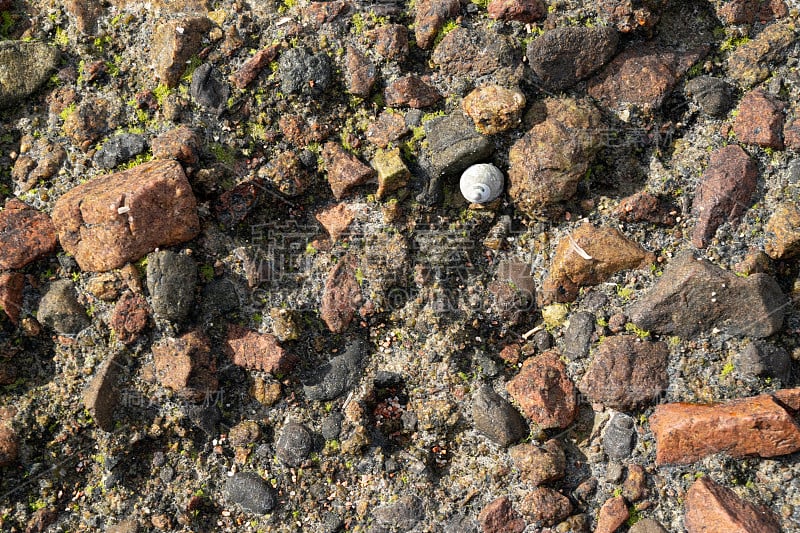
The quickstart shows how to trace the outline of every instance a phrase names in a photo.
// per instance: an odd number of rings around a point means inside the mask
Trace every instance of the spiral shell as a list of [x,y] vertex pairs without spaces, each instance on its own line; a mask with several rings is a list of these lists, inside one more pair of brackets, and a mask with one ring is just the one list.
[[498,168],[491,164],[477,164],[471,166],[465,170],[460,179],[460,190],[465,199],[472,203],[476,203],[481,204],[491,202],[497,198],[502,194],[504,186],[504,175]]

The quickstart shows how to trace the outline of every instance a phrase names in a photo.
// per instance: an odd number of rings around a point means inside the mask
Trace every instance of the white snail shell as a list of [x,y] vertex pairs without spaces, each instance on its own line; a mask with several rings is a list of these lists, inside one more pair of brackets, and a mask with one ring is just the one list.
[[504,175],[497,167],[492,164],[475,164],[466,169],[462,175],[460,181],[460,190],[465,199],[472,203],[476,203],[481,204],[491,202],[497,198],[502,194],[504,186]]

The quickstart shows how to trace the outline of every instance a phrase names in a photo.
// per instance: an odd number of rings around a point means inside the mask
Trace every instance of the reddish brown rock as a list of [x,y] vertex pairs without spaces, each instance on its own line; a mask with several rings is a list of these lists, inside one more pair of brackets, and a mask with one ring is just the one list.
[[331,332],[336,333],[342,333],[347,329],[362,301],[361,290],[352,268],[347,260],[343,259],[338,262],[329,273],[323,293],[320,312],[321,317]]
[[721,224],[727,221],[733,224],[737,224],[750,205],[751,198],[755,189],[758,176],[758,169],[754,160],[738,145],[729,145],[715,151],[711,154],[708,166],[696,190],[692,207],[692,214],[698,219],[692,234],[692,243],[699,248],[707,246]]
[[212,23],[207,17],[191,16],[178,19],[169,20],[160,24],[154,31],[150,49],[152,53],[151,61],[159,81],[169,87],[175,87],[180,80],[191,57],[199,52],[202,46],[202,41],[212,27]]
[[288,196],[297,196],[307,191],[311,183],[311,178],[310,173],[294,151],[290,150],[278,154],[265,165],[260,168],[257,174],[259,178],[264,180],[282,193]]
[[0,468],[12,465],[17,459],[19,447],[16,433],[3,421],[0,421]]
[[787,200],[779,204],[774,210],[765,227],[766,236],[765,251],[772,259],[788,259],[796,257],[800,252],[800,209],[796,203]]
[[749,144],[754,144],[779,150],[784,148],[782,133],[784,122],[783,114],[784,105],[780,100],[760,89],[755,89],[744,96],[739,105],[733,128],[738,141]]
[[199,134],[187,126],[183,125],[163,133],[154,139],[151,146],[153,154],[156,159],[175,159],[187,165],[195,165],[199,160],[200,147],[202,143]]
[[641,191],[625,198],[621,201],[615,212],[618,218],[624,222],[648,222],[668,226],[673,226],[676,221],[675,216],[680,213],[679,209],[668,201],[645,191]]
[[596,227],[590,223],[586,222],[558,243],[549,276],[544,282],[541,293],[543,303],[575,301],[580,287],[594,285],[603,282],[615,273],[623,270],[644,268],[655,261],[655,256],[624,236],[620,231],[612,227]]
[[506,386],[507,390],[517,403],[524,414],[543,429],[558,428],[564,429],[572,423],[578,410],[575,386],[567,375],[565,366],[557,350],[550,350],[538,356],[526,360],[519,372]]
[[415,34],[415,39],[418,47],[424,50],[430,48],[434,43],[435,38],[447,20],[455,18],[460,11],[461,6],[459,0],[421,0],[415,3],[415,20],[414,24]]
[[504,496],[495,500],[486,506],[478,515],[478,522],[480,523],[483,533],[522,533],[526,526],[525,522],[522,518],[513,508],[511,502],[508,497]]
[[536,486],[563,478],[566,466],[565,454],[559,442],[552,438],[540,447],[529,443],[520,444],[511,448],[509,453],[516,467],[520,470],[522,479],[531,483]]
[[94,34],[96,22],[103,12],[103,6],[101,0],[67,0],[64,5],[66,9],[75,19],[77,28],[81,33],[88,34]]
[[398,79],[388,85],[384,92],[385,101],[387,106],[394,107],[406,106],[418,109],[424,108],[433,105],[441,99],[440,93],[433,87],[425,82],[417,76],[410,75]]
[[4,209],[0,213],[0,269],[19,269],[36,260],[54,252],[56,246],[55,229],[50,217],[14,198],[6,200]]
[[18,325],[23,301],[24,275],[20,273],[6,273],[0,272],[0,308],[14,325]]
[[120,267],[130,261],[136,261],[157,247],[178,244],[196,236],[200,228],[194,195],[181,167],[176,161],[153,161],[125,171],[96,178],[74,188],[60,198],[53,209],[53,222],[57,230],[62,247],[69,253],[73,254],[83,271],[104,271]]
[[285,350],[279,343],[276,337],[270,334],[261,334],[243,327],[231,324],[228,329],[224,352],[235,364],[250,370],[262,371],[274,374],[290,372],[297,362],[297,357]]
[[517,21],[527,23],[535,22],[545,17],[547,13],[545,3],[541,0],[492,0],[489,4],[487,9],[489,17],[496,20],[513,21]]
[[629,517],[629,511],[622,496],[618,496],[609,499],[601,506],[596,527],[593,533],[614,533]]
[[274,44],[258,51],[249,59],[248,59],[236,73],[230,77],[230,81],[239,89],[244,89],[257,78],[261,71],[277,58],[280,48],[280,44]]
[[572,505],[568,498],[556,490],[544,487],[539,487],[525,495],[520,505],[520,512],[527,518],[532,521],[545,526],[551,526],[566,519],[572,513],[573,509]]
[[578,385],[580,391],[592,401],[617,410],[628,411],[647,406],[658,401],[669,384],[667,370],[669,351],[666,343],[642,341],[638,337],[630,335],[622,335],[607,338],[601,342],[586,373]]
[[688,533],[779,533],[781,529],[777,517],[767,509],[753,504],[740,498],[730,489],[716,483],[708,477],[704,476],[696,481],[686,493],[684,524]]
[[377,119],[368,127],[366,134],[367,140],[372,143],[381,148],[386,148],[391,142],[395,141],[410,131],[402,114],[391,111],[387,109],[381,112]]
[[308,123],[303,117],[297,115],[283,115],[279,120],[279,128],[288,141],[298,147],[303,148],[309,144],[324,141],[330,134],[331,128],[326,124],[315,122]]
[[373,43],[373,50],[378,54],[385,59],[401,61],[405,59],[409,53],[408,30],[403,24],[386,24],[378,27],[368,32],[366,37]]
[[788,8],[783,0],[714,0],[712,3],[715,9],[718,18],[727,25],[752,24],[756,21],[761,21],[765,22],[784,17],[788,14]]
[[668,0],[649,0],[645,2],[633,2],[626,0],[597,0],[598,7],[606,16],[609,22],[617,28],[621,33],[629,33],[642,29],[649,33],[659,20],[661,11],[668,4]]
[[772,395],[765,394],[759,396],[710,405],[679,403],[658,405],[650,419],[650,426],[655,436],[657,448],[656,464],[685,464],[697,461],[708,455],[722,452],[734,457],[753,455],[764,457],[773,457],[788,454],[800,450],[800,427],[795,419]]
[[786,148],[797,151],[800,150],[800,106],[794,105],[789,113],[789,119],[785,121],[783,132],[783,137]]
[[355,214],[346,203],[340,203],[320,211],[314,216],[325,229],[333,242],[337,241],[342,233],[347,229],[354,218]]
[[439,73],[451,76],[468,76],[471,80],[494,73],[494,79],[510,85],[518,83],[520,73],[513,71],[519,66],[520,60],[518,50],[518,44],[507,36],[485,25],[477,25],[473,27],[458,26],[444,36],[432,53],[431,58]]
[[19,156],[15,162],[11,174],[12,179],[21,193],[27,192],[41,181],[48,180],[57,173],[67,156],[66,152],[60,144],[51,142],[43,137],[35,140],[29,150]]
[[519,91],[508,89],[495,85],[487,85],[474,90],[465,97],[462,103],[465,112],[474,122],[477,130],[482,134],[489,135],[505,131],[518,125],[526,102],[525,96]]
[[345,61],[345,79],[347,90],[350,94],[366,98],[368,97],[377,78],[377,72],[375,66],[364,53],[352,45],[348,45]]
[[322,156],[327,172],[327,178],[335,199],[339,200],[350,193],[356,187],[362,185],[375,177],[375,172],[371,167],[363,163],[355,156],[346,152],[338,143],[330,142],[323,146]]
[[640,465],[636,464],[629,464],[627,476],[623,484],[622,496],[629,502],[636,502],[645,498],[648,494],[647,481],[644,468]]
[[64,120],[63,128],[65,135],[71,139],[79,148],[86,150],[96,141],[117,126],[117,118],[110,101],[97,97],[92,97],[80,102],[75,109],[68,114]]
[[130,292],[126,292],[117,302],[112,313],[110,324],[120,342],[127,344],[134,342],[147,327],[149,322],[150,310],[146,300],[140,295]]
[[161,385],[174,391],[179,396],[189,401],[198,402],[208,400],[218,387],[218,381],[216,375],[216,366],[208,339],[201,332],[193,331],[176,338],[166,338],[156,343],[152,347],[156,376]]
[[262,184],[257,180],[249,180],[238,184],[231,189],[222,193],[213,205],[213,210],[215,215],[222,225],[230,228],[243,221],[257,204],[263,188]]
[[332,22],[338,17],[348,10],[350,4],[344,0],[334,0],[328,1],[311,2],[309,6],[303,10],[304,16],[310,20],[315,29],[319,29],[325,24]]

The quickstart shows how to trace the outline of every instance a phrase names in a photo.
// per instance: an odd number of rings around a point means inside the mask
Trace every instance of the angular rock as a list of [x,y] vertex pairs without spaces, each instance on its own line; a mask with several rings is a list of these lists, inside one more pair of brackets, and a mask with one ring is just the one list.
[[509,324],[515,324],[528,317],[535,306],[535,298],[536,294],[535,281],[531,271],[531,267],[528,263],[516,260],[500,260],[497,265],[496,280],[489,284],[488,289],[493,297],[493,302],[501,318]]
[[644,468],[640,465],[631,463],[628,467],[628,473],[623,486],[622,496],[629,502],[637,502],[648,496],[647,481]]
[[642,341],[634,335],[622,335],[607,338],[601,342],[587,371],[578,386],[580,391],[592,401],[613,409],[630,411],[647,406],[658,401],[669,384],[667,370],[669,350],[665,342]]
[[220,72],[210,63],[204,63],[196,68],[192,75],[190,93],[195,102],[209,111],[219,115],[225,108],[230,92],[229,86],[222,81]]
[[275,445],[276,455],[279,460],[284,464],[290,467],[299,467],[308,456],[312,448],[313,442],[312,435],[308,429],[301,424],[294,422],[289,422],[282,428]]
[[478,521],[484,533],[522,533],[525,529],[526,525],[524,520],[514,509],[509,498],[504,496],[493,501],[483,508],[478,516]]
[[249,370],[267,372],[273,374],[282,374],[291,371],[298,361],[296,356],[287,352],[273,335],[259,333],[234,324],[229,324],[227,335],[223,352],[231,359],[233,363]]
[[256,206],[263,190],[263,185],[260,181],[253,179],[238,184],[229,190],[220,195],[213,207],[214,214],[223,226],[230,228],[243,221]]
[[664,198],[656,196],[645,191],[642,191],[621,200],[615,212],[618,218],[624,222],[648,222],[668,226],[673,226],[676,222],[675,214],[680,213],[679,209]]
[[352,45],[348,45],[345,61],[345,80],[347,91],[351,94],[365,98],[368,97],[377,78],[377,72],[375,66],[364,53]]
[[716,483],[706,475],[696,481],[689,489],[686,494],[684,523],[688,533],[714,532],[739,533],[779,533],[781,530],[778,519],[772,512],[765,508],[757,506],[740,498],[730,489]]
[[569,323],[564,333],[564,339],[562,348],[562,352],[566,358],[572,361],[584,358],[588,355],[593,333],[595,329],[596,318],[592,313],[585,311],[580,311],[571,315],[569,319]]
[[425,517],[424,503],[419,497],[412,495],[399,496],[396,501],[387,504],[381,505],[374,509],[374,515],[377,522],[388,527],[395,531],[409,531]]
[[473,121],[477,130],[482,134],[490,135],[502,132],[515,127],[519,124],[522,112],[525,106],[526,100],[524,94],[518,90],[512,90],[496,85],[486,85],[478,88],[469,93],[464,99],[462,103],[465,112]]
[[335,199],[339,200],[350,193],[354,188],[364,184],[375,176],[374,170],[354,156],[346,152],[338,143],[328,142],[323,147],[322,156],[327,172],[327,178]]
[[623,460],[629,458],[634,446],[634,438],[636,434],[635,427],[635,420],[630,416],[623,413],[615,413],[606,425],[603,433],[602,440],[604,450],[611,460]]
[[494,75],[495,80],[511,86],[516,85],[519,80],[520,74],[513,72],[521,62],[517,44],[507,36],[483,25],[472,28],[460,26],[447,33],[432,53],[431,59],[441,73],[451,76],[467,77],[470,81],[485,76]]
[[608,62],[615,54],[619,39],[617,30],[606,26],[588,27],[578,26],[576,27],[559,27],[545,32],[528,44],[526,55],[532,69],[548,89],[558,91],[566,89],[587,78]]
[[149,320],[150,312],[149,307],[146,301],[141,295],[130,292],[126,292],[118,301],[113,310],[110,322],[111,327],[115,333],[118,340],[124,344],[129,344],[138,339],[140,335],[147,327]]
[[127,133],[123,133],[112,137],[102,145],[95,155],[94,160],[98,167],[106,170],[111,169],[122,163],[126,162],[145,151],[147,148],[147,142],[144,135],[140,135]]
[[794,105],[789,112],[789,117],[784,124],[783,135],[785,146],[788,149],[796,151],[800,151],[800,107]]
[[782,137],[784,122],[783,114],[785,105],[780,100],[760,89],[756,89],[747,93],[742,99],[738,108],[738,113],[734,121],[733,129],[739,142],[781,150],[785,147]]
[[207,18],[199,16],[190,16],[177,19],[169,20],[160,24],[153,33],[151,62],[155,69],[156,75],[160,82],[171,88],[177,86],[190,58],[199,52],[202,46],[202,40],[211,28],[213,23]]
[[385,88],[384,95],[386,106],[395,107],[407,106],[417,109],[428,107],[434,104],[440,100],[441,96],[437,89],[416,76],[410,75],[400,78],[392,82]]
[[195,199],[187,179],[180,165],[174,161],[153,161],[122,172],[95,178],[70,190],[57,201],[52,214],[62,247],[75,258],[83,271],[104,271],[120,267],[127,262],[137,260],[157,247],[178,244],[194,237],[200,228]]
[[19,273],[14,273],[0,272],[0,309],[14,325],[18,325],[21,314],[23,301],[23,293],[25,278],[23,274]]
[[99,429],[109,432],[114,430],[114,420],[113,416],[119,401],[119,390],[116,385],[117,378],[122,368],[122,360],[120,352],[115,352],[101,366],[82,395],[83,405],[88,410]]
[[277,154],[267,165],[260,168],[258,172],[259,179],[263,179],[280,192],[288,196],[297,196],[306,192],[311,184],[312,179],[307,168],[295,152],[291,150]]
[[190,256],[167,250],[160,250],[147,255],[147,285],[152,301],[153,310],[157,317],[178,323],[185,321],[195,306],[194,292],[197,281],[197,264]]
[[48,286],[47,291],[41,299],[37,314],[37,318],[39,322],[53,329],[58,333],[68,335],[77,333],[90,325],[91,321],[87,315],[85,310],[78,301],[73,282],[69,280],[58,280],[53,282]]
[[7,423],[3,419],[0,423],[0,468],[1,468],[13,465],[17,460],[19,449],[18,437],[11,427]]
[[752,24],[757,20],[764,22],[768,21],[772,19],[785,17],[788,13],[788,9],[783,0],[769,0],[765,1],[757,0],[733,0],[729,1],[719,0],[714,0],[712,4],[719,19],[728,25]]
[[792,201],[784,200],[775,207],[765,227],[766,238],[765,251],[771,258],[779,260],[791,259],[800,255],[800,207]]
[[309,380],[304,383],[303,387],[305,395],[311,400],[326,401],[334,399],[350,389],[359,379],[366,349],[361,341],[354,341],[349,344],[343,353],[332,358],[329,362],[319,366]]
[[166,338],[156,343],[152,347],[156,376],[161,385],[176,392],[180,397],[193,402],[201,402],[209,400],[218,387],[218,381],[216,375],[216,366],[208,339],[201,333],[194,330],[177,338]]
[[537,356],[526,360],[517,375],[507,383],[506,388],[526,416],[543,429],[558,428],[563,429],[569,426],[576,417],[578,408],[575,386],[566,374],[566,368],[557,351],[551,350]]
[[187,165],[193,165],[198,164],[201,144],[200,136],[195,131],[184,125],[167,131],[155,138],[152,142],[152,148],[153,154],[156,159],[174,159]]
[[237,72],[231,76],[230,81],[239,89],[244,89],[257,78],[261,71],[269,65],[277,56],[280,49],[280,44],[275,44],[260,50],[247,60]]
[[42,43],[5,40],[0,43],[0,109],[9,107],[29,97],[45,83],[47,82],[51,74],[58,66],[60,59],[60,54],[57,48]]
[[317,96],[325,92],[330,86],[332,82],[332,70],[330,57],[324,51],[313,55],[302,48],[291,48],[281,54],[278,70],[282,91],[286,93],[296,93],[313,96]]
[[85,151],[92,145],[117,125],[117,117],[115,108],[109,100],[97,97],[88,97],[79,103],[73,111],[68,114],[64,121],[63,128],[65,135],[71,139],[78,147]]
[[496,20],[511,21],[517,21],[525,23],[530,23],[535,22],[545,17],[547,12],[545,4],[542,0],[492,0],[488,5],[487,10],[489,17]]
[[629,512],[623,496],[617,496],[606,500],[600,509],[597,524],[594,533],[614,533],[629,517]]
[[384,110],[380,114],[376,120],[370,124],[366,133],[366,137],[369,142],[381,148],[387,148],[390,143],[399,139],[404,135],[408,133],[409,129],[402,114],[396,111]]
[[237,472],[226,481],[223,493],[226,500],[232,503],[237,504],[247,511],[259,514],[265,514],[274,509],[277,504],[277,498],[270,484],[255,472]]
[[334,333],[342,333],[347,329],[362,301],[361,290],[352,268],[346,260],[341,260],[331,270],[328,276],[322,297],[320,315],[330,331]]
[[631,33],[639,29],[645,30],[647,32],[652,32],[652,28],[659,22],[661,11],[669,2],[665,0],[656,0],[644,2],[633,2],[622,0],[598,0],[598,6],[605,14],[609,22],[615,26],[622,33]]
[[332,242],[336,242],[339,238],[347,229],[356,215],[346,203],[340,203],[320,211],[314,216],[317,220],[326,230]]
[[515,446],[508,451],[515,465],[521,472],[521,478],[535,486],[558,480],[564,477],[566,465],[565,453],[559,442],[554,439],[550,439],[542,447],[526,443]]
[[727,334],[757,337],[768,337],[781,328],[788,301],[775,280],[768,275],[758,273],[745,277],[739,277],[704,260],[696,260],[691,253],[685,253],[672,260],[666,267],[662,276],[639,300],[632,304],[626,313],[634,324],[643,330],[688,338],[716,328]]
[[788,383],[791,373],[791,356],[784,348],[762,341],[757,340],[751,342],[733,358],[734,366],[740,376],[748,378],[763,378],[776,379],[783,383]]
[[642,269],[655,261],[655,256],[624,236],[620,231],[612,227],[596,227],[587,221],[566,237],[561,239],[557,245],[549,276],[544,281],[541,294],[543,303],[574,301],[578,294],[579,288],[601,283],[617,272],[630,269]]
[[704,113],[713,117],[724,117],[732,106],[734,89],[733,87],[722,79],[709,76],[699,76],[690,80],[686,83],[685,90],[686,94],[690,97],[700,106]]
[[[41,181],[46,181],[53,177],[59,170],[67,157],[66,151],[61,144],[51,142],[45,138],[39,138],[34,141],[31,147],[18,157],[14,164],[11,174],[12,179],[20,193],[28,192]],[[23,142],[19,144],[22,148]]]
[[473,422],[475,429],[484,434],[491,440],[501,446],[507,446],[523,438],[528,435],[528,429],[524,419],[512,405],[498,394],[488,385],[483,385],[475,395],[472,411]]
[[536,217],[545,213],[555,205],[570,199],[576,194],[579,181],[583,179],[601,145],[601,138],[595,133],[603,127],[601,113],[588,101],[548,98],[541,102],[537,102],[528,114],[534,126],[511,147],[509,154],[508,193],[517,208],[530,217]]
[[373,43],[373,50],[384,59],[401,61],[407,57],[409,52],[408,30],[403,24],[387,24],[378,27],[368,32],[367,37]]
[[4,208],[0,213],[0,269],[20,269],[32,262],[54,252],[57,242],[55,238],[55,228],[49,216],[33,208],[14,198],[7,199]]
[[414,23],[415,39],[418,47],[424,50],[429,49],[434,43],[435,38],[448,19],[455,18],[460,10],[461,6],[459,0],[422,0],[415,3],[415,19]]
[[551,526],[560,522],[567,518],[573,512],[573,507],[568,498],[559,492],[553,489],[544,487],[538,487],[525,495],[520,505],[520,512],[527,518],[539,524],[546,526]]
[[727,74],[746,89],[751,87],[767,79],[773,72],[773,64],[782,62],[787,50],[797,39],[793,23],[781,21],[768,25],[754,38],[740,45],[729,54]]
[[715,453],[725,453],[733,457],[741,457],[753,455],[761,457],[773,457],[793,453],[800,449],[800,427],[794,417],[773,395],[766,394],[758,396],[709,405],[682,403],[661,404],[657,406],[649,421],[657,444],[656,464],[688,464]]
[[98,0],[68,0],[63,4],[67,11],[74,16],[78,30],[82,33],[91,35],[94,34],[97,20],[102,14],[104,9],[102,3]]
[[645,518],[637,522],[629,529],[629,533],[668,533],[668,531],[659,523],[654,520],[649,518]]

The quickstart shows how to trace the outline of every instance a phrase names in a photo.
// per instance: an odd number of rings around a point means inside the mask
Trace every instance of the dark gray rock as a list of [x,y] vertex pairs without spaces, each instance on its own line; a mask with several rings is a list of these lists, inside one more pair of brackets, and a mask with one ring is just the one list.
[[588,355],[596,320],[595,316],[591,312],[582,311],[573,314],[569,319],[569,324],[565,332],[562,352],[566,357],[572,361],[586,357]]
[[231,279],[223,278],[224,279],[213,280],[204,287],[201,294],[202,307],[204,316],[215,317],[234,311],[239,308],[241,301],[239,291],[237,286]]
[[308,399],[322,401],[332,400],[351,388],[357,382],[362,369],[361,364],[366,348],[362,341],[358,340],[350,343],[345,351],[317,369],[313,376],[304,384],[304,391]]
[[116,380],[122,368],[121,354],[115,352],[105,361],[84,391],[82,399],[85,407],[91,415],[98,427],[105,431],[112,431],[114,427],[113,415],[119,401],[119,390],[116,385]]
[[323,437],[327,440],[333,440],[338,438],[340,434],[343,419],[343,415],[337,412],[329,415],[322,420],[320,431]]
[[291,467],[298,467],[308,457],[313,445],[313,441],[311,433],[306,427],[301,424],[294,422],[288,422],[282,429],[276,443],[276,455],[281,462]]
[[563,90],[588,77],[608,62],[615,53],[619,40],[617,31],[610,27],[595,27],[571,26],[556,28],[548,31],[529,43],[526,53],[532,69],[548,88],[554,90]]
[[377,507],[374,511],[374,515],[376,519],[380,524],[388,526],[394,530],[399,531],[407,531],[414,527],[425,515],[423,503],[421,499],[415,496],[408,495],[398,498],[395,502]]
[[471,518],[462,514],[457,514],[448,520],[444,530],[445,533],[479,533],[478,524]]
[[689,338],[716,328],[725,334],[765,338],[781,329],[789,301],[773,278],[765,274],[758,273],[745,277],[740,277],[705,260],[695,259],[691,253],[685,253],[672,260],[656,283],[636,302],[630,306],[627,314],[635,325],[647,331]]
[[319,95],[325,92],[331,84],[332,78],[331,60],[326,54],[321,52],[313,55],[301,48],[293,48],[281,54],[278,71],[281,82],[281,90],[286,93],[298,93],[308,95]]
[[553,338],[551,334],[545,329],[541,329],[534,334],[532,340],[535,347],[538,353],[543,353],[547,351],[553,347]]
[[162,250],[152,253],[148,256],[147,271],[147,284],[152,300],[153,311],[157,317],[180,323],[186,319],[194,307],[194,291],[197,278],[197,265],[191,257],[168,250]]
[[630,456],[633,449],[634,443],[635,430],[634,426],[635,422],[632,417],[623,413],[616,413],[607,424],[602,436],[603,448],[611,460],[623,460]]
[[729,84],[721,79],[708,76],[700,76],[690,80],[686,83],[685,92],[703,111],[705,114],[716,117],[722,117],[727,114],[733,103],[734,88]]
[[237,504],[244,509],[259,514],[265,514],[271,511],[276,506],[277,500],[272,487],[262,478],[257,474],[253,472],[238,472],[228,479],[225,485],[224,492],[225,499],[230,502]]
[[95,165],[103,169],[111,169],[123,163],[144,152],[147,148],[147,141],[145,136],[135,134],[125,133],[109,138],[97,152],[94,158]]
[[791,355],[784,349],[764,341],[756,340],[747,345],[743,350],[734,357],[734,365],[741,377],[778,379],[784,384],[788,383],[791,371]]
[[506,400],[499,395],[489,385],[483,385],[475,395],[472,412],[475,429],[486,435],[489,439],[502,446],[507,446],[527,436],[528,428],[522,415]]
[[69,280],[58,280],[51,283],[40,302],[37,315],[38,321],[61,334],[75,334],[92,323],[87,315],[85,310],[78,301],[73,282]]
[[60,54],[57,48],[39,42],[3,41],[0,45],[0,108],[4,108],[14,104],[26,98],[32,94],[49,79],[50,74],[57,68],[60,60]]
[[225,108],[230,94],[230,90],[227,84],[221,80],[221,76],[218,70],[214,66],[209,63],[205,63],[196,68],[192,75],[190,91],[191,96],[198,104],[207,109],[218,114],[222,112]]

